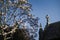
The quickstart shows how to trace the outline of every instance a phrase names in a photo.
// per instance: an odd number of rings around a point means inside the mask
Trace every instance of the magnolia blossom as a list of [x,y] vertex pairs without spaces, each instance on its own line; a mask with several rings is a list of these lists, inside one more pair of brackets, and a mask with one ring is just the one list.
[[7,35],[7,33],[3,33],[3,35]]

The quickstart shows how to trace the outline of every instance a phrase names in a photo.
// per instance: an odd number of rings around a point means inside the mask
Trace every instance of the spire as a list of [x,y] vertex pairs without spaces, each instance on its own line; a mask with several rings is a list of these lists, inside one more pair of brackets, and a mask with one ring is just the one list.
[[40,23],[39,35],[39,40],[42,40],[43,35],[42,24]]
[[40,31],[43,31],[41,22],[40,25]]
[[42,24],[40,22],[40,29],[42,29]]

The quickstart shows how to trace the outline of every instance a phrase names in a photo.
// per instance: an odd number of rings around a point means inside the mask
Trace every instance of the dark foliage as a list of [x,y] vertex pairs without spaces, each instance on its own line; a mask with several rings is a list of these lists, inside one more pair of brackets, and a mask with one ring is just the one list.
[[[15,33],[12,34],[8,34],[7,37],[10,37],[11,36],[11,38],[6,40],[29,40],[29,37],[28,36],[26,36],[25,32],[26,33],[25,31],[27,30],[24,30],[24,29],[17,29]],[[3,35],[0,35],[0,40],[4,40],[4,36]],[[12,36],[11,35],[12,35]]]

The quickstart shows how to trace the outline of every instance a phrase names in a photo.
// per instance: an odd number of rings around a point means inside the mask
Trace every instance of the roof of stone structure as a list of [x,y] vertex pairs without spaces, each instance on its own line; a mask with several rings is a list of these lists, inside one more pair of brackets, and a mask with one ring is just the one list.
[[49,24],[49,25],[44,31],[44,35],[43,33],[44,37],[43,35],[44,40],[48,40],[56,38],[60,38],[60,21],[58,22],[57,22]]

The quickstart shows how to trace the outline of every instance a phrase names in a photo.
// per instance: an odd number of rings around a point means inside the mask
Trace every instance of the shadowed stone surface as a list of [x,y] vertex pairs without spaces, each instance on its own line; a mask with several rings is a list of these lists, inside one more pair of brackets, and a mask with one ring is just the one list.
[[47,26],[44,30],[43,32],[43,34],[40,30],[41,34],[39,32],[39,34],[44,36],[39,37],[43,40],[60,40],[60,21],[58,22],[52,23]]

